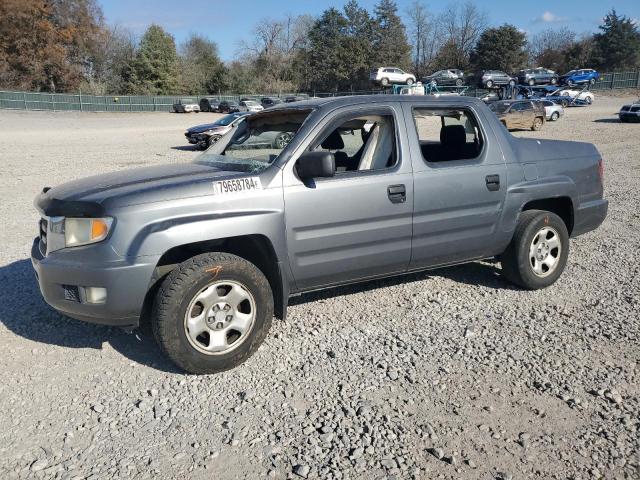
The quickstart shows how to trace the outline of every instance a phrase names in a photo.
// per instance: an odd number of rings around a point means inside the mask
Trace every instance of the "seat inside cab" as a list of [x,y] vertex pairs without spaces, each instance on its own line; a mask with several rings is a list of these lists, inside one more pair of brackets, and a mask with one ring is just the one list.
[[377,170],[393,167],[397,163],[395,128],[392,116],[380,116],[376,115],[356,118],[345,122],[331,132],[321,143],[318,148],[334,153],[337,172]]
[[474,116],[471,112],[463,110],[450,110],[419,108],[414,110],[414,118],[422,155],[427,162],[440,162],[473,159],[480,155],[482,148],[482,135]]

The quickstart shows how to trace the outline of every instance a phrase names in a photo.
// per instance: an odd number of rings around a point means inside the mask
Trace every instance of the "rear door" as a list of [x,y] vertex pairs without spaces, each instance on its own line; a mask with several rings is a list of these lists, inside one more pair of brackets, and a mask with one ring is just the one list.
[[[401,108],[394,102],[383,102],[372,105],[346,106],[335,110],[322,119],[308,140],[287,164],[283,173],[287,241],[291,268],[298,289],[306,290],[406,271],[410,262],[413,206],[413,183],[411,160],[406,139],[406,130]],[[327,150],[333,153],[340,168],[334,177],[302,181],[297,175],[294,166],[301,152]]]
[[521,128],[523,124],[522,102],[518,102],[513,104],[512,104],[506,117],[507,119],[507,124],[508,128]]
[[[495,255],[501,250],[499,227],[506,187],[506,167],[501,150],[492,132],[482,126],[486,109],[462,108],[455,106],[411,105],[405,102],[404,109],[414,172],[414,210],[412,252],[410,270],[452,263]],[[443,112],[454,115],[443,120],[437,116]],[[442,128],[449,128],[448,134],[442,134]],[[459,135],[462,126],[465,134]]]
[[535,118],[535,113],[532,102],[529,101],[521,103],[521,128],[531,128],[533,124],[534,116]]

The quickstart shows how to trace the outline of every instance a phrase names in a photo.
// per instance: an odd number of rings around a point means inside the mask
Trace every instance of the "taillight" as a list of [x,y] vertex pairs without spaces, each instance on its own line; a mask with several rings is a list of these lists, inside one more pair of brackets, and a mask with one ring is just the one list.
[[600,179],[601,185],[604,185],[604,170],[603,159],[601,158],[598,163],[598,172]]

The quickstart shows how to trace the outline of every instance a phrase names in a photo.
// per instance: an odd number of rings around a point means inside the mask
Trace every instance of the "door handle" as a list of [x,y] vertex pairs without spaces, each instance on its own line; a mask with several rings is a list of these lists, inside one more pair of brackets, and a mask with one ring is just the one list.
[[485,179],[486,181],[486,185],[489,191],[498,191],[500,188],[500,179],[499,175],[493,174],[495,175],[487,175]]
[[393,203],[404,203],[406,200],[406,188],[404,184],[399,184],[397,185],[390,185],[387,190],[389,199]]

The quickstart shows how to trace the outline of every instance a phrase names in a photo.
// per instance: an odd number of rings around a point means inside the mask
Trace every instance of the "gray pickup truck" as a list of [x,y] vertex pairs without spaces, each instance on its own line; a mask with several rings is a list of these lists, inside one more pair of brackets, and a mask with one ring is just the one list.
[[[603,167],[600,153],[589,143],[513,138],[480,99],[454,96],[434,97],[378,95],[312,100],[277,106],[249,116],[191,163],[156,166],[86,178],[44,190],[34,201],[41,216],[39,236],[32,247],[32,260],[44,299],[59,312],[84,321],[135,328],[142,318],[149,318],[159,347],[181,368],[191,373],[210,373],[230,369],[248,358],[264,340],[274,316],[284,319],[289,296],[301,292],[493,257],[500,259],[504,277],[525,289],[540,289],[554,284],[566,266],[570,238],[595,229],[605,220],[608,203],[603,198]],[[266,132],[295,132],[290,142],[281,148],[251,141]]]

